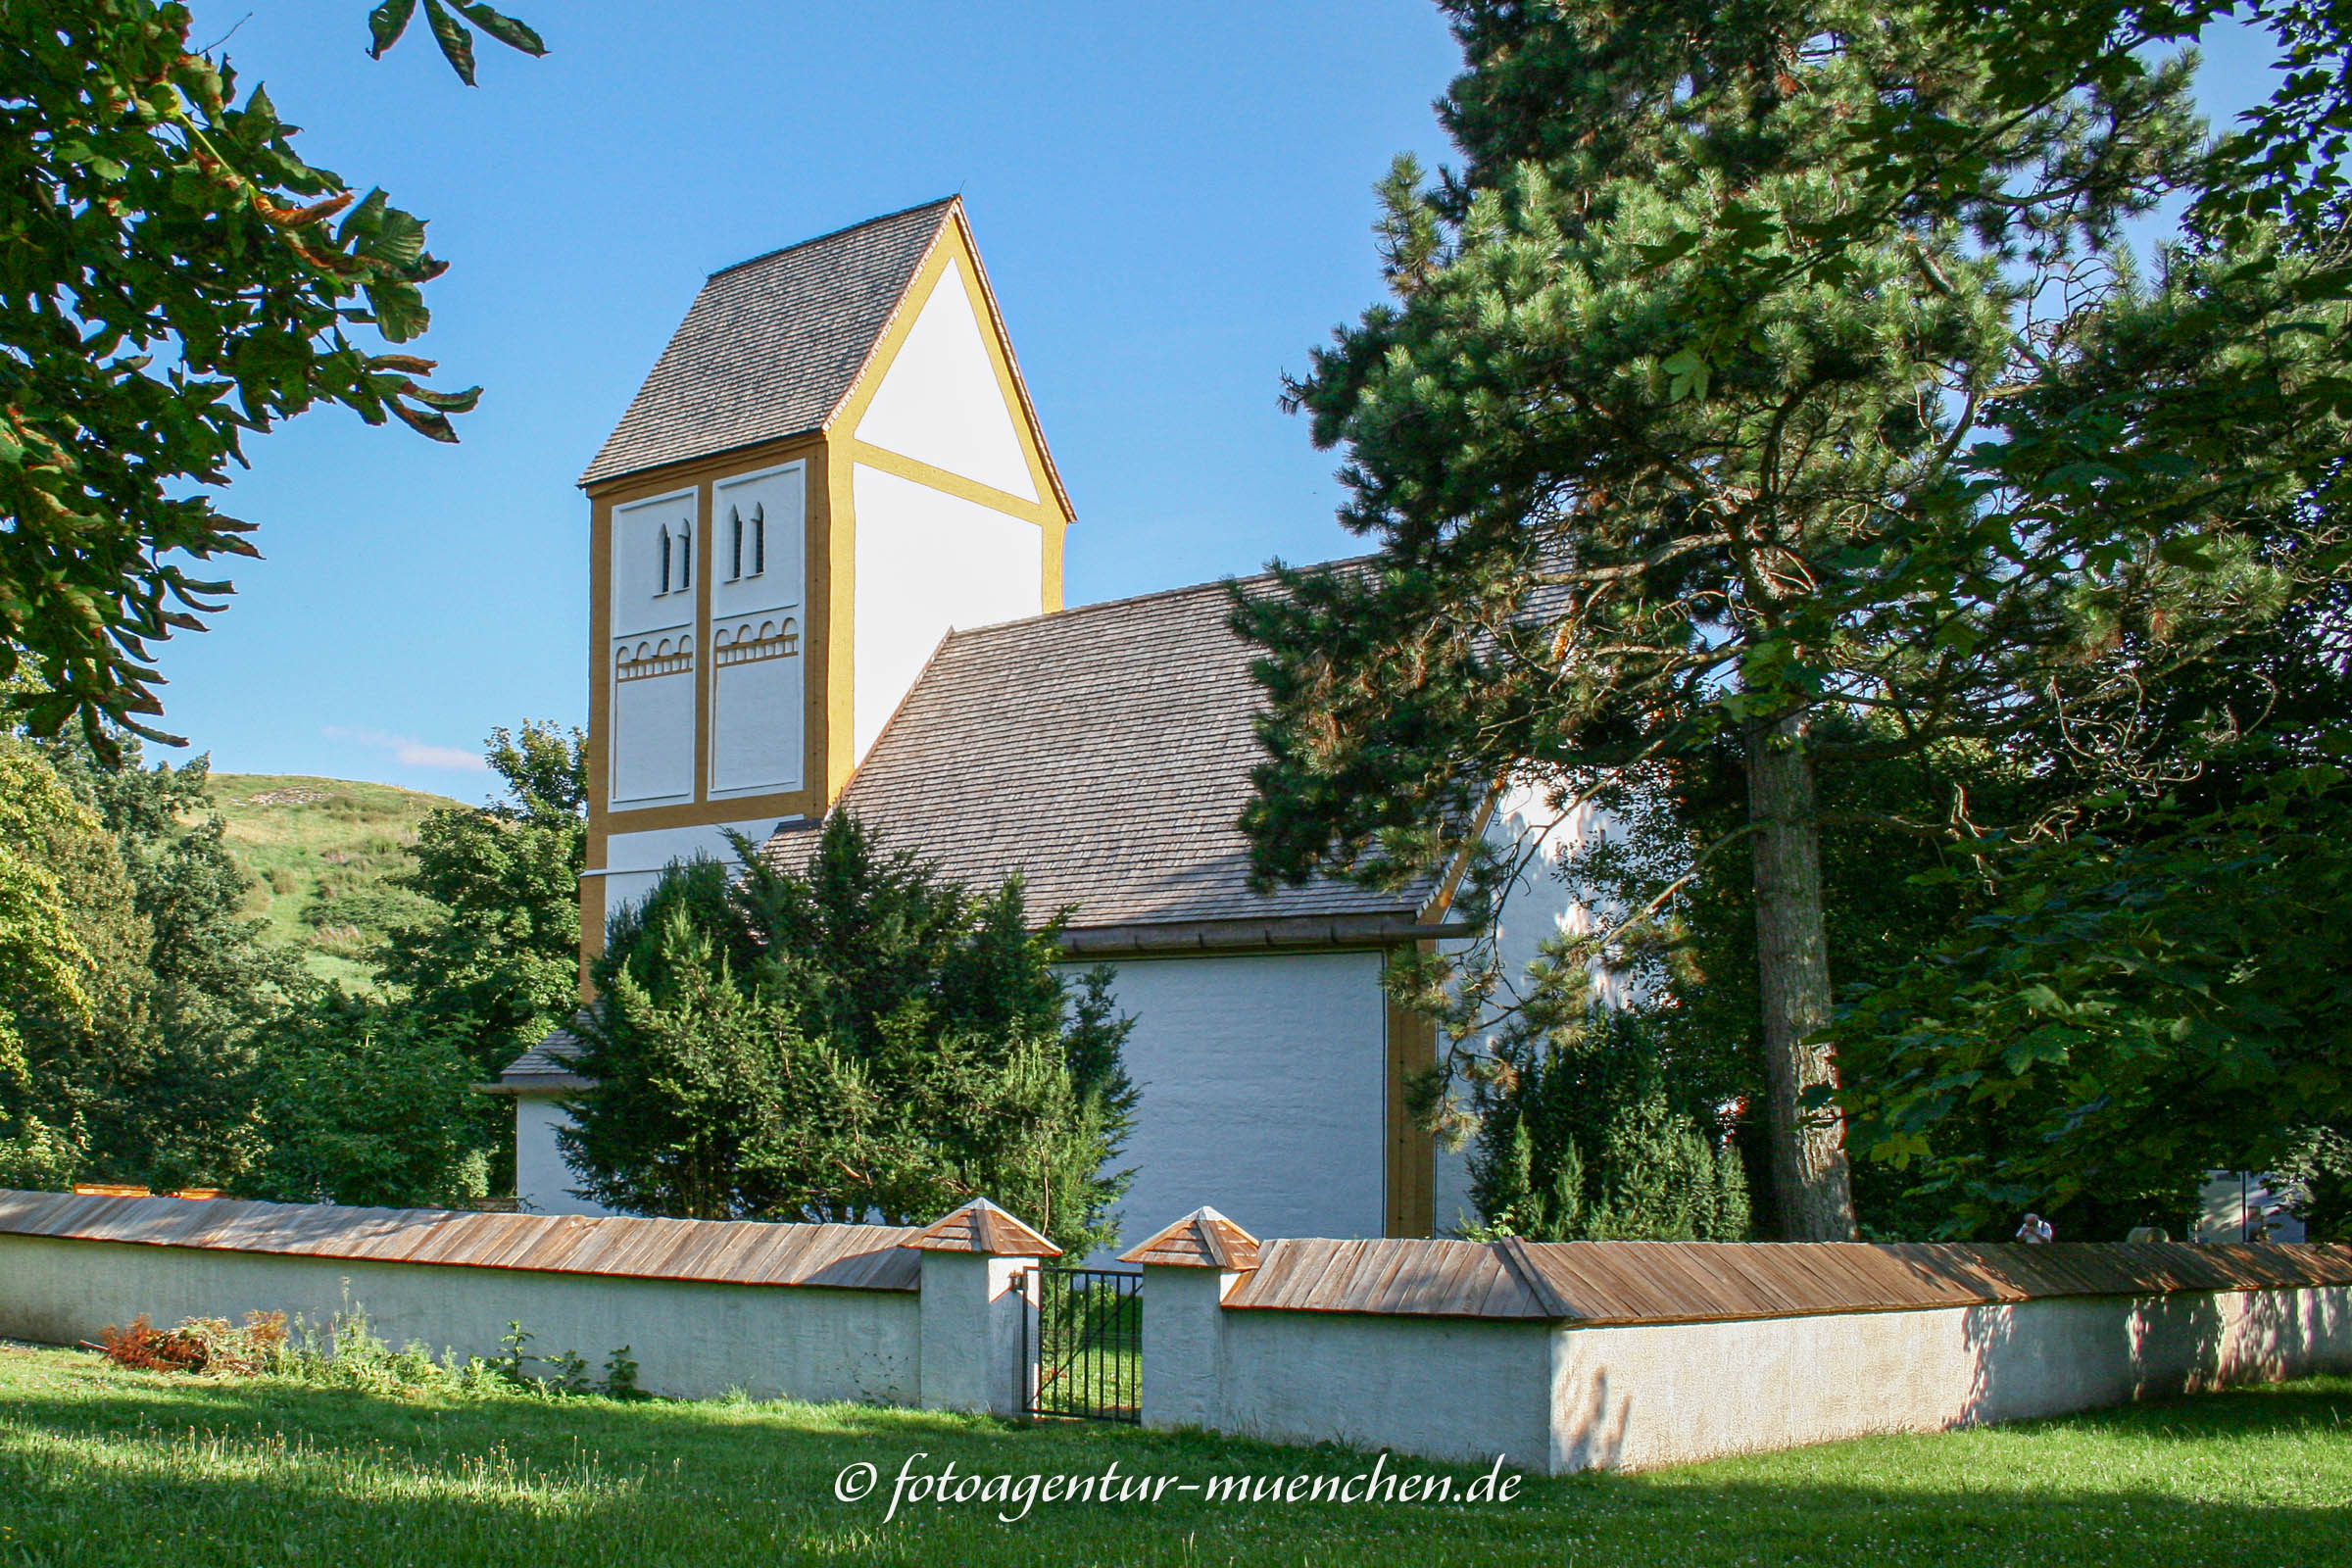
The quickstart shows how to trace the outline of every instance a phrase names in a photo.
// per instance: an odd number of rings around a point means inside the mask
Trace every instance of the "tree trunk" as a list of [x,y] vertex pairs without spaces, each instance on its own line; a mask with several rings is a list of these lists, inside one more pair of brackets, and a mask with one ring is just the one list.
[[1809,1090],[1838,1087],[1835,1059],[1828,1046],[1809,1040],[1830,1022],[1831,997],[1827,962],[1815,780],[1801,714],[1773,721],[1749,721],[1745,727],[1758,958],[1773,1177],[1784,1240],[1850,1241],[1856,1232],[1840,1114],[1834,1105],[1809,1110],[1803,1102]]

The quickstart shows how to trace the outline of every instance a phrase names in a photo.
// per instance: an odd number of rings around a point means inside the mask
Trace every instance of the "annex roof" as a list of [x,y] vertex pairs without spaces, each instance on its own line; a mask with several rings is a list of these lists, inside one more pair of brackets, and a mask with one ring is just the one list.
[[594,1081],[578,1074],[575,1063],[586,1046],[569,1025],[559,1025],[537,1044],[504,1067],[496,1084],[480,1086],[494,1093],[555,1093],[591,1087]]
[[878,218],[743,262],[710,274],[664,351],[579,482],[586,485],[667,464],[709,456],[821,428],[848,396],[925,258],[959,206],[959,198],[948,197]]
[[[1240,823],[1262,754],[1253,731],[1262,697],[1250,669],[1256,652],[1232,630],[1229,587],[1213,582],[947,635],[847,787],[839,805],[875,828],[885,844],[950,866],[962,881],[986,887],[1019,871],[1035,914],[1074,906],[1067,945],[1075,951],[1279,944],[1327,945],[1443,934],[1414,924],[1435,899],[1435,877],[1390,892],[1328,876],[1263,893],[1250,888],[1250,845]],[[766,843],[771,860],[792,864],[815,842],[814,823],[783,828]]]
[[552,1216],[288,1204],[225,1200],[194,1201],[172,1198],[113,1198],[0,1191],[0,1233],[202,1250],[733,1284],[913,1291],[919,1288],[920,1255],[910,1249],[912,1227],[732,1222],[618,1216]]

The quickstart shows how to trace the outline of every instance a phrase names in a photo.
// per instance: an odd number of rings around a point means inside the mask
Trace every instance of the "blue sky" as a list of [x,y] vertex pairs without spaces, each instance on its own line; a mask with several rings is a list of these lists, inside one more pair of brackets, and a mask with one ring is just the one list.
[[[478,799],[480,738],[527,716],[585,722],[587,505],[572,485],[711,269],[948,191],[962,192],[1046,430],[1080,515],[1067,553],[1070,602],[1116,597],[1361,548],[1334,522],[1336,465],[1277,404],[1281,375],[1380,292],[1369,237],[1372,184],[1398,151],[1445,158],[1429,105],[1459,64],[1438,13],[1422,0],[1152,7],[921,0],[863,6],[506,0],[546,35],[553,53],[533,62],[483,40],[479,89],[457,83],[421,27],[380,63],[366,59],[363,0],[197,0],[199,41],[223,35],[246,85],[265,80],[312,159],[429,219],[431,249],[453,267],[428,292],[443,381],[487,388],[454,450],[323,410],[252,443],[227,505],[259,524],[263,562],[240,564],[236,596],[209,632],[163,645],[168,726],[211,753],[217,770],[364,777]],[[2229,112],[2259,95],[2260,50],[2226,39],[2210,51],[2208,106]]]

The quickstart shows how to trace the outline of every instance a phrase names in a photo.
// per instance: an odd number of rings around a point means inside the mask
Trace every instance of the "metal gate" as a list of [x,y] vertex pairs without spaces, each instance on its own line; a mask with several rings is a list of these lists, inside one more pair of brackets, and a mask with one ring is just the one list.
[[1028,1410],[1033,1415],[1134,1422],[1141,1420],[1141,1272],[1066,1267],[1042,1267],[1024,1271],[1023,1292],[1035,1308],[1024,1315],[1029,1386]]

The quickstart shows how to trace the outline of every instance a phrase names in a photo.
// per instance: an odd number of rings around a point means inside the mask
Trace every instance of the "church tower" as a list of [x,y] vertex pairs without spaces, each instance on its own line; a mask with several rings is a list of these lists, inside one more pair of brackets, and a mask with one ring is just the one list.
[[761,839],[781,821],[818,817],[832,805],[945,634],[1061,609],[1063,533],[1074,516],[1046,446],[958,199],[952,198],[860,223],[714,272],[581,481],[592,508],[588,860],[581,891],[583,961],[600,950],[608,914],[650,890],[666,864],[700,851],[724,856],[726,829]]

